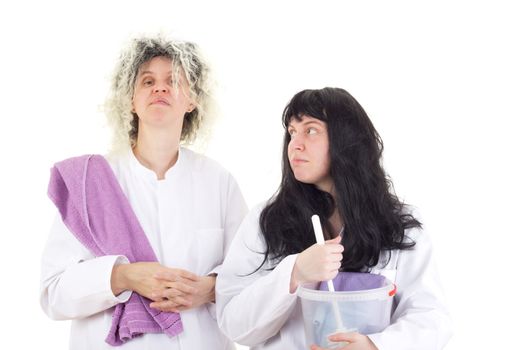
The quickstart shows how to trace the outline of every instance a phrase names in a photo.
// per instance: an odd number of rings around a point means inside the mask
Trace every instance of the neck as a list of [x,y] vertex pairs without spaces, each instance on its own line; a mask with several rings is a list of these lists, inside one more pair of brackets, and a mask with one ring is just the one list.
[[344,224],[340,216],[339,212],[336,207],[335,211],[329,219],[330,233],[330,238],[334,238],[338,236],[342,230]]
[[170,168],[177,162],[179,154],[179,148],[180,132],[174,135],[173,131],[168,130],[157,132],[153,132],[139,125],[139,133],[138,131],[136,146],[133,148],[133,152],[138,161],[147,168],[155,172],[159,180],[164,179],[167,171]]
[[333,180],[332,181],[331,177],[328,177],[314,184],[319,190],[326,192],[330,194],[335,198],[335,188]]

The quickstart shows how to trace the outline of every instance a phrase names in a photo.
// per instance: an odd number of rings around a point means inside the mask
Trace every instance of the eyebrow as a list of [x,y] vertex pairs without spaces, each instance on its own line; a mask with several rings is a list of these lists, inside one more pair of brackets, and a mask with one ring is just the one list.
[[315,120],[316,121],[309,121],[304,123],[303,125],[316,124],[322,125],[323,124],[319,121]]
[[[320,121],[314,120],[310,120],[312,121],[302,122],[298,123],[298,125],[307,126],[313,124],[317,125],[322,126],[322,123]],[[294,126],[290,124],[289,123],[288,128],[293,128]]]
[[[145,70],[147,71],[143,71],[139,73],[139,76],[142,76],[148,74],[154,75],[154,72],[153,71]],[[169,71],[167,75],[173,75],[172,71]]]

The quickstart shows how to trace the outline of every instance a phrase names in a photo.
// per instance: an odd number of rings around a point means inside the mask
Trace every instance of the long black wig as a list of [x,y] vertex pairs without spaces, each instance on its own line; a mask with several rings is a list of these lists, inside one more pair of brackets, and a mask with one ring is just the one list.
[[[327,224],[336,207],[344,225],[344,232],[342,242],[344,249],[341,271],[364,271],[378,264],[380,252],[413,247],[415,243],[405,238],[405,230],[414,227],[421,227],[421,223],[411,215],[407,208],[394,193],[392,184],[382,167],[381,160],[383,148],[383,142],[363,108],[348,92],[342,89],[329,87],[319,90],[304,90],[295,95],[283,111],[282,120],[285,130],[283,146],[282,169],[282,179],[279,189],[262,211],[259,222],[266,244],[262,266],[269,260],[273,267],[286,256],[301,252],[316,242],[310,216],[318,214],[324,228]],[[330,162],[330,175],[334,183],[335,197],[311,184],[302,183],[295,179],[288,157],[288,145],[291,140],[287,130],[291,119],[301,120],[305,115],[326,122],[328,131]]]

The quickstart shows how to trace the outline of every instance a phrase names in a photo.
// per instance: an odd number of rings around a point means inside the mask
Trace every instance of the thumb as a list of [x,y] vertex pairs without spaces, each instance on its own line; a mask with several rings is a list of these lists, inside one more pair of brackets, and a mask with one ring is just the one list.
[[347,332],[345,333],[339,333],[332,335],[328,337],[329,340],[335,342],[341,342],[345,341],[351,343],[356,342],[360,339],[361,334],[357,332]]

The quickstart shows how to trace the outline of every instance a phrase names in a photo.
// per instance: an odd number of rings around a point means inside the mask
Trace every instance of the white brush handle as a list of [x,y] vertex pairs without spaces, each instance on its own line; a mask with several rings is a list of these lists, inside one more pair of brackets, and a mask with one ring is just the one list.
[[[314,214],[311,218],[314,229],[317,244],[324,246],[325,242],[319,217]],[[336,301],[332,301],[332,305],[336,320],[337,328],[339,330],[345,330],[339,308]],[[328,290],[331,292],[335,292],[335,290],[332,279],[327,281]]]

